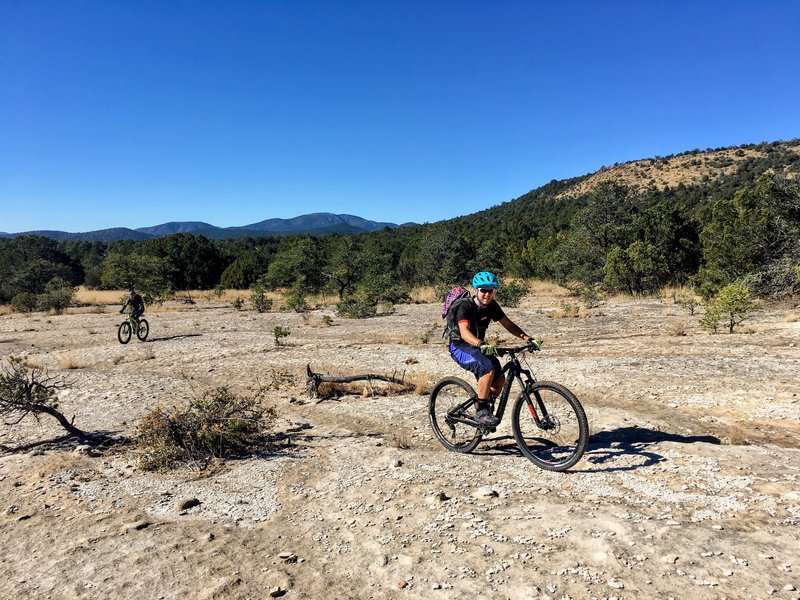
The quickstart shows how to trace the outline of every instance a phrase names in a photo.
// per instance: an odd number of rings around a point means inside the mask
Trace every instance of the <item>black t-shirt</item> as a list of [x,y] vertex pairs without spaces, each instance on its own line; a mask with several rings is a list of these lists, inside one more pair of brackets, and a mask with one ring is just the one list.
[[[476,304],[474,298],[469,301],[461,301],[456,308],[455,319],[457,326],[462,321],[467,321],[469,331],[477,337],[483,340],[490,321],[498,321],[506,316],[499,304],[494,299],[486,306],[481,308]],[[455,343],[465,344],[467,343],[460,340]]]
[[138,293],[134,292],[129,295],[128,305],[129,303],[134,310],[142,312],[144,311],[144,302],[141,296]]

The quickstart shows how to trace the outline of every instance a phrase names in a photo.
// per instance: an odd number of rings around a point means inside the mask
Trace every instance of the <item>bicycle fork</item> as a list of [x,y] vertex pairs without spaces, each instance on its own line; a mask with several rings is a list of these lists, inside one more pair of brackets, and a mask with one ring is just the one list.
[[[555,425],[549,415],[543,401],[540,393],[536,390],[530,389],[534,386],[532,381],[528,381],[523,387],[523,392],[528,409],[535,423],[540,429],[547,430],[553,429]],[[532,400],[531,395],[535,397],[535,402]]]

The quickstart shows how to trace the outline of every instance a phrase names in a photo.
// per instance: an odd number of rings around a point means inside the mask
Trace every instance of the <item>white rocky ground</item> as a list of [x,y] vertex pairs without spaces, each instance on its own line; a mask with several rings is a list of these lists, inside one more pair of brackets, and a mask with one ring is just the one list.
[[[559,304],[573,301],[556,296],[529,298],[509,315],[528,331],[546,339],[545,350],[530,360],[538,377],[566,384],[581,398],[589,416],[593,436],[585,458],[568,474],[543,472],[517,453],[508,420],[470,456],[448,453],[434,440],[427,423],[427,396],[350,396],[318,403],[306,399],[305,367],[327,374],[396,373],[421,383],[461,373],[444,352],[434,305],[398,305],[395,313],[359,321],[340,319],[329,310],[307,314],[239,312],[220,304],[164,307],[147,312],[152,331],[148,342],[119,345],[114,334],[120,317],[111,311],[0,316],[0,356],[23,355],[74,382],[60,396],[60,409],[85,430],[133,434],[139,418],[152,406],[174,404],[221,384],[246,393],[259,384],[271,386],[270,401],[280,411],[275,430],[286,433],[288,442],[271,455],[234,461],[206,474],[187,471],[158,474],[142,472],[130,453],[99,454],[69,442],[0,456],[0,598],[486,598],[800,598],[800,480],[799,424],[800,314],[796,308],[763,310],[736,335],[708,335],[697,328],[697,317],[668,301],[611,301],[591,311],[588,318],[560,318]],[[11,445],[57,437],[63,432],[45,420],[0,429],[0,444]],[[284,347],[277,347],[271,332],[279,324],[292,331]],[[324,326],[322,316],[333,316],[333,326]]]

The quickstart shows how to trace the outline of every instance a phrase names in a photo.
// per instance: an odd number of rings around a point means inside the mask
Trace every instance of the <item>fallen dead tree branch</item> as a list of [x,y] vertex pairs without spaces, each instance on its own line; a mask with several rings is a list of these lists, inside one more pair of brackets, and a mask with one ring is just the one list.
[[399,385],[404,392],[411,386],[405,379],[405,373],[400,377],[369,373],[363,374],[344,376],[337,376],[325,375],[313,372],[309,364],[307,364],[307,377],[308,397],[311,399],[318,399],[318,403],[330,397],[330,395],[324,394],[320,394],[320,385],[324,383],[331,384],[344,384],[353,383],[359,381],[366,381],[370,396],[374,396],[379,395],[372,384],[376,381],[386,382],[392,384]]

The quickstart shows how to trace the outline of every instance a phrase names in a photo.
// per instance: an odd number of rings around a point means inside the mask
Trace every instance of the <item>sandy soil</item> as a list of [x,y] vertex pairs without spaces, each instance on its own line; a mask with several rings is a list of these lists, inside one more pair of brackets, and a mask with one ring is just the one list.
[[[178,403],[221,384],[245,393],[259,384],[270,386],[270,402],[280,411],[275,430],[286,434],[286,443],[272,454],[233,461],[212,472],[145,473],[128,452],[100,453],[68,441],[0,456],[0,598],[676,598],[800,598],[800,480],[799,422],[800,314],[797,309],[771,309],[759,312],[740,335],[709,335],[698,329],[697,318],[679,306],[656,300],[606,302],[584,318],[558,318],[563,297],[535,297],[508,312],[527,332],[545,338],[545,350],[529,360],[538,378],[563,382],[579,396],[589,415],[592,437],[585,458],[567,474],[543,472],[516,451],[508,418],[472,455],[450,454],[435,441],[427,424],[426,395],[378,396],[351,395],[318,403],[306,398],[305,367],[327,374],[397,373],[421,383],[461,373],[444,351],[434,305],[398,305],[395,313],[359,321],[340,319],[329,309],[305,315],[241,311],[208,302],[149,311],[150,339],[123,346],[116,341],[117,313],[86,310],[60,316],[0,315],[0,356],[23,355],[74,383],[60,395],[60,408],[83,430],[132,435],[140,417],[154,405]],[[11,445],[56,438],[63,432],[45,420],[0,428],[0,444]],[[277,347],[271,333],[278,324],[292,331],[284,347]]]

